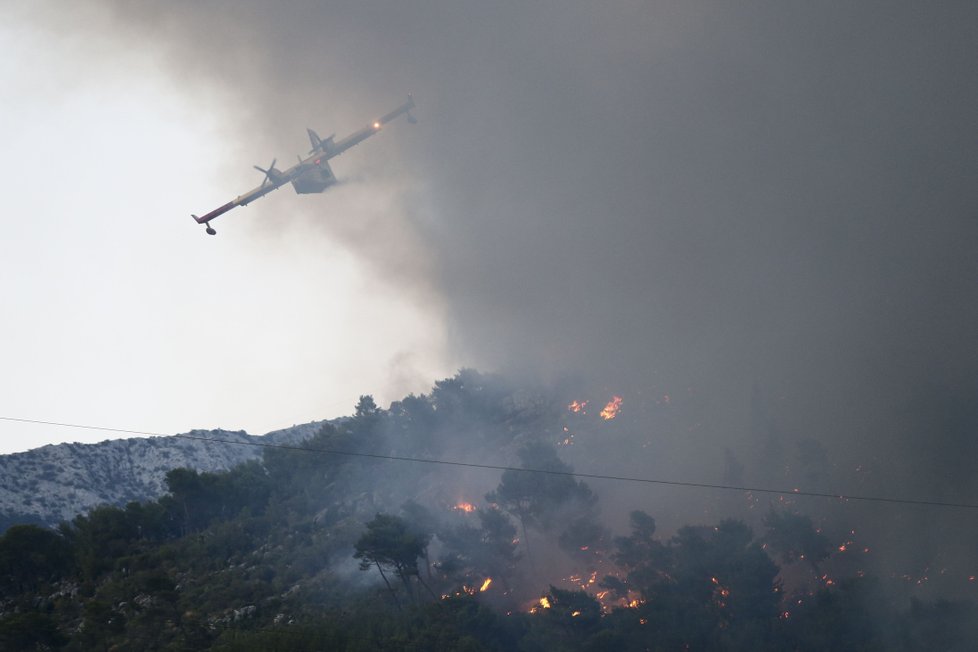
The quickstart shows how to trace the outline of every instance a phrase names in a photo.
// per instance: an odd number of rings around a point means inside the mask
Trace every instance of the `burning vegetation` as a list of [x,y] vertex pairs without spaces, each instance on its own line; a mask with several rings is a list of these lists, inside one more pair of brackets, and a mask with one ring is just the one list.
[[621,407],[623,399],[619,396],[613,396],[611,400],[604,406],[599,414],[602,419],[609,420],[616,418]]
[[568,405],[568,409],[573,413],[578,414],[586,414],[585,408],[586,408],[588,401],[582,401],[574,400]]
[[[314,649],[317,640],[342,650],[355,635],[370,649],[412,646],[430,650],[435,630],[456,650],[470,637],[488,650],[534,649],[846,649],[853,630],[865,632],[864,649],[890,649],[940,625],[950,641],[971,641],[978,616],[971,602],[918,603],[909,610],[892,604],[893,590],[873,577],[876,544],[862,531],[808,515],[771,497],[764,513],[762,498],[730,494],[729,510],[742,518],[715,518],[710,526],[680,526],[661,533],[653,515],[635,508],[616,536],[605,513],[617,506],[577,477],[563,455],[590,456],[608,431],[631,427],[639,406],[630,401],[627,416],[617,395],[604,408],[619,419],[612,426],[602,414],[585,417],[585,401],[525,399],[496,378],[467,372],[437,384],[432,396],[408,397],[383,411],[365,396],[351,419],[328,425],[303,447],[419,458],[460,443],[482,447],[480,460],[508,467],[503,472],[420,465],[395,467],[371,457],[327,455],[270,448],[262,460],[219,475],[180,471],[168,475],[169,494],[158,501],[96,510],[53,532],[23,525],[0,537],[0,645],[7,649],[108,649],[151,634],[174,649],[271,649],[288,635],[290,649]],[[893,582],[911,592],[954,577],[968,590],[976,591],[975,568],[960,572],[945,564],[894,573]],[[32,635],[52,638],[24,644],[23,614],[33,614]],[[577,446],[558,446],[574,427]],[[37,596],[55,596],[40,610]]]

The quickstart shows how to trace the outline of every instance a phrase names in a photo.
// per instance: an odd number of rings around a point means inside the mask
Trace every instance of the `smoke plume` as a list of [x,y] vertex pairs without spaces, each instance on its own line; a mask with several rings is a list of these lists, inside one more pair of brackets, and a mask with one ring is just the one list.
[[[161,64],[182,71],[190,84],[219,85],[235,100],[220,108],[245,123],[249,151],[288,151],[303,126],[351,130],[414,93],[419,125],[396,124],[377,142],[350,153],[336,168],[367,171],[320,202],[290,201],[302,228],[342,242],[371,263],[379,286],[399,286],[444,318],[454,349],[465,365],[575,383],[593,401],[623,395],[623,411],[644,409],[656,417],[613,441],[590,465],[630,473],[669,472],[693,480],[720,480],[725,469],[747,481],[782,481],[785,459],[804,466],[813,459],[797,451],[822,450],[840,490],[966,502],[978,487],[967,461],[975,459],[978,283],[975,108],[978,92],[972,30],[978,10],[967,4],[861,3],[559,2],[265,2],[247,1],[153,5],[106,2],[113,30],[159,51]],[[891,528],[922,538],[932,516],[909,516]],[[628,463],[636,446],[648,442],[656,462]],[[262,238],[279,225],[274,216],[253,233]]]

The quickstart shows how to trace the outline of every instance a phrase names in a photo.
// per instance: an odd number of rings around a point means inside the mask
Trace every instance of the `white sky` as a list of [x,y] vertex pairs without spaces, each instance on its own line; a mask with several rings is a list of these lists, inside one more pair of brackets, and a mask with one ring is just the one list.
[[[188,214],[206,212],[256,185],[261,178],[250,165],[290,159],[294,151],[269,151],[265,160],[243,159],[240,149],[248,147],[248,121],[246,100],[226,88],[194,86],[174,77],[137,43],[87,38],[84,22],[100,20],[94,12],[58,13],[59,27],[25,3],[8,12],[0,26],[0,141],[4,144],[0,167],[5,189],[0,217],[0,293],[4,306],[0,329],[0,416],[174,433],[196,428],[244,429],[256,434],[298,423],[350,413],[360,393],[372,393],[382,405],[411,391],[426,392],[434,380],[452,373],[438,301],[401,290],[396,277],[380,275],[326,229],[310,228],[308,220],[274,221],[274,215],[336,207],[335,216],[381,227],[390,213],[395,220],[400,190],[408,181],[396,178],[397,161],[385,161],[388,171],[371,176],[370,155],[385,157],[382,134],[371,141],[371,152],[335,160],[334,171],[357,181],[320,195],[296,196],[289,187],[217,220],[218,237],[207,237]],[[112,434],[0,421],[0,454],[65,441],[102,441]],[[347,113],[365,112],[364,122],[384,107],[351,107]],[[305,125],[295,124],[295,147],[303,144]],[[341,137],[361,125],[335,125]],[[329,134],[335,126],[322,124],[319,132]]]

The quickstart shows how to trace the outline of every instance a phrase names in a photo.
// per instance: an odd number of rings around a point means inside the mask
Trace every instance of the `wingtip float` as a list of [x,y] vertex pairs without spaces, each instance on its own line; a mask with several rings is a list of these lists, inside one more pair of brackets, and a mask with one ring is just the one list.
[[214,219],[238,206],[244,206],[290,182],[298,194],[320,193],[330,186],[336,184],[337,180],[327,162],[378,132],[388,123],[402,115],[406,115],[408,121],[414,125],[417,121],[410,112],[415,106],[413,98],[410,94],[407,101],[390,112],[347,137],[335,142],[335,133],[324,139],[311,129],[306,128],[312,148],[306,158],[299,157],[298,163],[283,171],[276,169],[274,158],[268,168],[254,167],[265,175],[260,185],[202,216],[191,215],[198,224],[203,224],[208,235],[217,235],[210,222]]

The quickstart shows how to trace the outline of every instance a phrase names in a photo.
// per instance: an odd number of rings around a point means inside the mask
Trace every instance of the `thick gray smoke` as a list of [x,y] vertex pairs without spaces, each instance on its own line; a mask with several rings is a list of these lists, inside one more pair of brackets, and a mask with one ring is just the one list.
[[[384,110],[414,92],[420,125],[386,133],[397,217],[374,219],[367,229],[315,215],[315,222],[371,259],[380,278],[398,274],[407,288],[445,311],[459,356],[470,366],[582,379],[595,397],[625,396],[625,407],[668,395],[686,398],[683,421],[621,439],[623,446],[659,436],[657,465],[693,480],[720,480],[726,448],[744,466],[743,481],[759,478],[761,464],[795,458],[795,442],[818,441],[841,479],[858,466],[872,475],[853,490],[960,502],[973,501],[978,357],[978,207],[976,6],[967,3],[869,2],[455,2],[247,2],[142,4],[112,3],[117,29],[156,48],[193,83],[221,84],[234,91],[257,130],[241,137],[283,144],[305,125],[360,126],[364,110]],[[766,448],[774,444],[791,450],[776,460]]]

